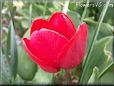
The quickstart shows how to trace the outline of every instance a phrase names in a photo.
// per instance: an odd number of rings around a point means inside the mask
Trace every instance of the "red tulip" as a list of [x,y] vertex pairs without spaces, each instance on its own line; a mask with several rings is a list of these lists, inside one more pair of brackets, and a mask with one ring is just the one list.
[[88,32],[87,25],[84,23],[83,22],[80,26],[79,24],[77,31],[70,18],[65,14],[60,12],[57,12],[51,16],[50,20],[46,21],[48,20],[41,19],[37,19],[32,22],[30,34],[30,39],[24,38],[23,39],[23,44],[26,50],[30,56],[33,61],[37,64],[44,70],[48,72],[53,73],[58,71],[61,69],[70,69],[75,67],[79,65],[82,61],[83,60],[86,47],[87,37]]

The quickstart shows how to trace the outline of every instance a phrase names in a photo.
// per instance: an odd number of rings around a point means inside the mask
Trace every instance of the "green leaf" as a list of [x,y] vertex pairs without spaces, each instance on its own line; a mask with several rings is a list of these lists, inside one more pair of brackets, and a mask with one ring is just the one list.
[[114,86],[114,62],[106,71],[102,76],[102,77],[99,78],[100,85],[101,84],[113,84]]
[[[102,23],[100,29],[97,39],[98,40],[104,38],[102,37],[112,36],[113,35],[112,32],[112,28],[114,27],[106,23]],[[88,37],[87,44],[86,53],[87,53],[90,47],[90,45],[92,41],[94,34],[96,30],[95,26],[96,27],[97,26],[97,22],[91,23],[92,22],[87,22],[88,28]]]
[[[22,79],[27,80],[32,80],[34,77],[37,70],[37,65],[32,61],[30,57],[27,53],[21,43],[20,45],[19,43],[18,48],[18,73]],[[29,28],[23,36],[23,38],[28,38],[29,40],[30,34],[30,30]],[[31,14],[32,10],[32,3],[29,8],[29,14],[32,18],[32,12]],[[30,22],[26,22],[29,23],[31,22],[31,17],[29,21]]]
[[92,60],[89,60],[92,58],[91,55],[96,41],[99,33],[100,29],[102,23],[107,10],[110,2],[110,0],[107,0],[105,7],[103,9],[99,18],[98,24],[96,28],[96,30],[94,36],[92,40],[92,42],[90,46],[89,52],[87,54],[85,60],[84,58],[84,62],[83,65],[84,63],[82,73],[80,78],[79,83],[87,83],[85,82],[89,79],[85,79],[85,75],[86,75],[88,70],[87,70],[90,64],[88,63]]
[[95,83],[98,79],[99,70],[98,67],[94,67],[93,70],[93,72],[89,80],[88,79],[88,84],[95,84]]
[[18,44],[18,73],[22,79],[27,80],[32,80],[35,75],[35,74],[37,70],[37,66],[31,59],[28,55],[24,48],[23,47],[21,43],[19,46]]
[[[111,63],[112,65],[113,60],[111,54],[112,56],[112,43],[113,39],[112,41],[113,36],[107,36],[109,37],[105,37],[96,42],[95,46],[91,55],[91,58],[89,62],[88,69],[86,70],[86,74],[84,76],[84,82],[87,82],[89,79],[92,73],[93,68],[96,66],[99,68],[99,73],[103,73],[101,72],[104,71],[105,67],[106,69]],[[109,53],[106,53],[107,52]]]
[[75,25],[76,29],[77,28],[81,21],[80,19],[80,15],[76,12],[69,11],[68,14],[72,20],[74,25]]
[[9,68],[8,61],[4,54],[1,52],[1,60],[2,58],[1,66],[2,64],[0,71],[1,69],[1,75],[2,73],[1,77],[1,81],[3,81],[0,83],[5,84],[3,83],[7,84],[10,83],[10,76],[11,78]]
[[39,69],[35,76],[33,80],[33,83],[38,84],[51,84],[52,82],[53,75],[54,74],[43,71],[39,66]]
[[17,74],[17,75],[13,83],[14,84],[24,84],[24,80]]
[[[37,66],[31,59],[27,53],[21,43],[20,45],[19,43],[18,48],[18,73],[22,79],[27,80],[32,80],[34,77],[37,70]],[[28,38],[29,40],[30,34],[30,29],[28,29],[24,35],[23,38]],[[26,73],[26,71],[27,71],[27,72]]]
[[7,57],[9,65],[8,63],[9,66],[10,64],[10,70],[12,78],[15,78],[17,71],[17,51],[16,38],[14,37],[16,37],[13,24],[13,22],[11,19],[8,32],[7,43]]

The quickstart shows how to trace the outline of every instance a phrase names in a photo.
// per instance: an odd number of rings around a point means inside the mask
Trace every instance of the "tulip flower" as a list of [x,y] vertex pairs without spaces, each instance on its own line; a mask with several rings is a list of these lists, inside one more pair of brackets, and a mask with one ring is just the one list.
[[81,65],[82,60],[83,60],[86,48],[87,37],[88,33],[88,28],[86,24],[86,23],[83,22],[83,23],[79,25],[77,29],[75,27],[73,23],[68,15],[61,12],[57,12],[53,14],[49,20],[41,19],[37,19],[32,22],[30,29],[30,39],[24,38],[22,39],[23,45],[25,48],[25,49],[29,55],[32,60],[37,64],[45,71],[50,73],[54,73],[59,71],[62,69],[71,69],[77,67],[80,63]]

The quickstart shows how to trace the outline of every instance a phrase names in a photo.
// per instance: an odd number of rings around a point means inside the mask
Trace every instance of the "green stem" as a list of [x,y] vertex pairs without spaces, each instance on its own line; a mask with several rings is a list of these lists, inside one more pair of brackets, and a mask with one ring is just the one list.
[[44,17],[45,17],[47,4],[48,2],[48,0],[46,0],[44,7],[43,16]]
[[29,20],[30,18],[29,23],[30,23],[29,26],[31,24],[32,20],[32,4],[30,4],[29,9],[29,16],[30,16]]
[[101,14],[99,18],[98,25],[97,25],[95,33],[93,38],[92,41],[91,45],[88,52],[83,66],[84,66],[83,69],[79,82],[80,84],[84,82],[83,81],[85,75],[88,68],[88,65],[91,60],[91,54],[93,50],[95,43],[97,39],[98,33],[99,35],[100,28],[102,23],[107,10],[110,2],[110,0],[107,0],[105,7],[103,9]]
[[91,0],[87,0],[86,5],[83,12],[81,19],[81,21],[82,23],[84,18],[85,18],[88,6],[88,5],[90,1]]
[[63,11],[62,12],[66,14],[67,14],[69,4],[70,0],[65,0],[65,5],[64,3]]

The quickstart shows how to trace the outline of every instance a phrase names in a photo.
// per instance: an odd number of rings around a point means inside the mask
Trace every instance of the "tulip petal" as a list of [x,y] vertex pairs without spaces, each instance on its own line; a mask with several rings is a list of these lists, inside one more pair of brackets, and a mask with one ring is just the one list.
[[54,28],[54,30],[65,36],[68,40],[69,39],[75,34],[76,30],[70,18],[65,14],[60,12],[55,12],[57,13],[53,14],[49,22],[50,27],[53,28]]
[[48,28],[48,21],[47,21],[43,19],[37,19],[33,21],[31,27],[31,32],[30,30],[31,35],[35,30],[38,30],[42,28]]
[[53,66],[58,68],[59,66],[57,59],[58,55],[58,54],[61,50],[63,47],[68,41],[64,36],[52,30],[47,29],[43,28],[44,29],[37,30],[33,32],[30,38],[30,46],[31,50],[34,54],[35,55],[46,62],[50,63],[52,66],[53,64]]
[[82,61],[83,60],[86,47],[86,44],[88,32],[88,28],[86,24],[84,23],[82,23],[78,28],[77,32],[75,34],[64,47],[59,55],[60,65],[61,68],[66,69],[70,69],[75,67],[79,65]]
[[42,69],[48,72],[53,73],[54,73],[60,70],[60,68],[58,68],[58,69],[45,62],[37,57],[33,54],[30,48],[30,40],[26,39],[28,38],[23,38],[22,42],[24,47],[28,54],[31,58],[33,61],[34,62],[37,64],[39,64]]
[[47,21],[43,19],[37,19],[32,22],[31,29],[30,33],[32,34],[35,30],[41,30],[39,29],[44,28],[48,29],[53,30],[63,35],[68,39],[69,39],[75,34],[76,30],[72,22],[69,17],[65,14],[60,12],[57,12],[53,14],[49,21]]

